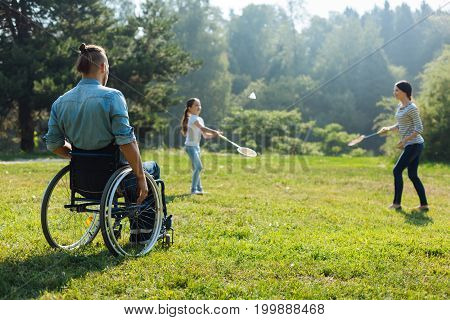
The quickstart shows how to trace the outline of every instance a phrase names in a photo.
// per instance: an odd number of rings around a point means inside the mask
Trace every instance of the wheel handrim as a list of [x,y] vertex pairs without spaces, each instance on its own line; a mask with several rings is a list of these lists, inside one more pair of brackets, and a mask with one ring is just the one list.
[[[49,186],[50,190],[45,191],[50,193],[42,209],[45,210],[45,220],[48,236],[53,244],[52,245],[65,250],[72,250],[88,243],[94,238],[100,228],[99,209],[99,203],[93,204],[88,208],[98,212],[76,212],[64,207],[64,205],[71,204],[71,194],[69,169],[63,168],[66,170],[53,186]],[[81,200],[73,202],[75,204],[86,203],[86,201]]]
[[[107,196],[105,200],[105,231],[107,239],[116,253],[122,256],[139,256],[144,255],[152,249],[159,237],[159,231],[162,225],[161,204],[160,194],[155,182],[147,172],[146,174],[147,178],[150,183],[149,193],[152,193],[155,207],[152,213],[154,214],[153,228],[150,239],[149,239],[143,244],[136,242],[132,244],[128,235],[132,235],[131,227],[131,223],[129,218],[131,207],[126,205],[121,208],[118,206],[120,197],[116,196],[121,183],[125,178],[132,171],[131,168],[127,168],[117,175],[107,192]],[[126,216],[120,219],[120,236],[117,236],[115,229],[115,224],[117,224],[117,214],[122,208],[125,212]]]

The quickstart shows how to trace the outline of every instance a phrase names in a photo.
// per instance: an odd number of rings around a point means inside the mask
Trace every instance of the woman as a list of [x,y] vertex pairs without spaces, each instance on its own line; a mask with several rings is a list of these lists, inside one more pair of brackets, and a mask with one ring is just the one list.
[[186,135],[185,148],[188,154],[192,163],[193,173],[192,177],[191,194],[199,195],[203,195],[204,193],[201,183],[200,176],[200,172],[203,168],[200,156],[200,141],[202,136],[206,139],[208,139],[219,136],[222,132],[205,127],[203,119],[199,115],[202,108],[200,100],[197,98],[191,98],[186,102],[186,106],[183,117],[181,121],[181,131],[184,137]]
[[400,102],[395,115],[397,122],[394,126],[384,127],[377,132],[381,134],[391,131],[399,131],[401,140],[396,146],[403,150],[393,170],[395,191],[394,200],[389,209],[401,210],[401,200],[403,188],[403,184],[402,173],[405,168],[408,168],[408,175],[415,188],[420,200],[420,206],[416,208],[421,211],[425,211],[429,210],[424,187],[417,174],[420,156],[424,146],[424,140],[422,136],[423,130],[422,123],[417,106],[412,101],[412,86],[406,81],[398,81],[394,87],[394,96]]

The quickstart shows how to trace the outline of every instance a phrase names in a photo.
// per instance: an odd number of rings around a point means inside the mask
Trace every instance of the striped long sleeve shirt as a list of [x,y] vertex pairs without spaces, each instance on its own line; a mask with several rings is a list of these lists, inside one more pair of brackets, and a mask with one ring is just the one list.
[[418,143],[423,143],[424,141],[422,135],[423,131],[423,127],[418,108],[414,103],[410,102],[407,106],[404,107],[400,104],[396,112],[395,117],[397,121],[395,126],[398,127],[401,138],[402,139],[409,136],[414,132],[416,132],[419,134],[413,139],[408,141],[405,146]]

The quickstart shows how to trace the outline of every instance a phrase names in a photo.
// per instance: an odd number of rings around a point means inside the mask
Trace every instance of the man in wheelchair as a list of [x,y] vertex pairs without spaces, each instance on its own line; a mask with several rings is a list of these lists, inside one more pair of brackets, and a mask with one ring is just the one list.
[[[46,137],[47,149],[64,158],[70,159],[70,165],[62,170],[50,183],[43,200],[41,212],[43,230],[47,240],[51,246],[66,249],[72,249],[91,242],[101,227],[103,237],[108,248],[114,255],[142,255],[148,252],[158,239],[163,239],[167,245],[171,241],[167,232],[171,227],[171,216],[167,217],[164,195],[164,184],[160,177],[160,169],[155,161],[142,163],[136,138],[130,125],[125,98],[120,91],[106,87],[109,71],[108,61],[105,50],[99,46],[81,44],[76,67],[83,77],[77,86],[57,99],[52,106]],[[62,206],[52,205],[66,194],[68,195]],[[85,220],[74,217],[74,213],[87,215]],[[69,183],[63,184],[63,178],[66,172],[69,176]],[[70,226],[74,218],[78,220]]]

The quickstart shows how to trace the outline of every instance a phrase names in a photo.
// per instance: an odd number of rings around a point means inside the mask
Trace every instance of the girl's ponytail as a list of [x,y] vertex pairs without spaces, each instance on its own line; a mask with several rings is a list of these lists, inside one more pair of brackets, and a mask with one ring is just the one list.
[[186,108],[184,112],[184,114],[181,121],[181,132],[183,136],[186,136],[187,132],[187,125],[189,116],[188,113],[188,108]]
[[189,114],[188,116],[189,109],[193,104],[196,100],[196,98],[191,98],[186,102],[186,106],[183,117],[182,116],[181,123],[181,132],[183,136],[186,136],[187,134],[188,124]]

